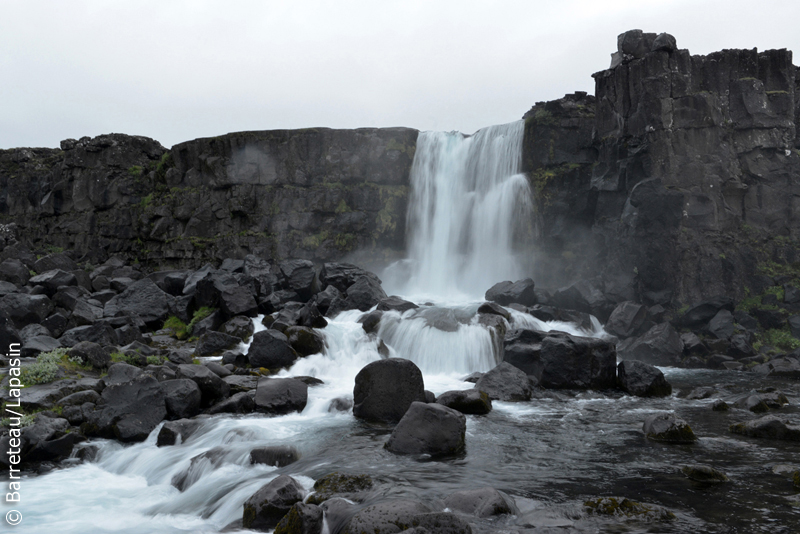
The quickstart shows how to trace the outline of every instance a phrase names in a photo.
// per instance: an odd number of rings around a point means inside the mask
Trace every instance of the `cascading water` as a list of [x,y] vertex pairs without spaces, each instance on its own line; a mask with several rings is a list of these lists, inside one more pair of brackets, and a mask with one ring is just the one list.
[[482,298],[485,290],[498,281],[522,278],[522,266],[513,246],[516,231],[529,226],[532,219],[531,193],[527,179],[520,171],[522,154],[523,121],[482,129],[472,136],[465,136],[457,132],[420,132],[411,173],[411,195],[408,216],[410,277],[402,283],[402,292],[407,295],[429,295],[439,299],[444,296]]
[[[378,343],[384,342],[391,356],[412,359],[422,370],[426,388],[436,393],[473,387],[462,378],[472,371],[487,371],[497,363],[497,334],[478,322],[477,310],[486,289],[498,281],[523,278],[525,271],[514,250],[515,226],[531,220],[530,193],[526,179],[519,172],[522,122],[484,129],[469,138],[456,133],[420,133],[412,174],[412,191],[409,212],[409,270],[393,268],[394,279],[384,285],[421,305],[416,310],[383,313],[377,336],[364,333],[359,310],[342,312],[320,331],[327,342],[325,352],[302,358],[278,376],[312,375],[325,383],[310,389],[305,411],[280,417],[219,415],[203,419],[199,430],[182,443],[167,447],[156,447],[157,428],[144,443],[125,446],[110,440],[93,440],[89,445],[100,447],[96,460],[23,480],[24,532],[78,534],[93,532],[135,534],[240,532],[244,500],[279,474],[289,474],[310,490],[314,481],[334,471],[371,474],[385,488],[369,502],[398,498],[414,498],[433,503],[455,491],[491,485],[514,496],[520,516],[470,520],[479,532],[511,531],[596,532],[730,532],[724,518],[732,507],[755,511],[737,524],[743,532],[790,532],[774,529],[776,525],[797,525],[790,509],[772,512],[762,501],[780,499],[776,481],[760,484],[765,461],[791,463],[799,452],[787,445],[764,452],[723,436],[725,422],[708,408],[713,399],[684,401],[683,411],[693,415],[693,426],[703,445],[689,448],[652,447],[639,436],[643,416],[674,408],[675,399],[643,399],[584,392],[572,396],[554,392],[529,403],[496,402],[488,416],[467,416],[467,453],[460,458],[429,461],[391,454],[382,447],[391,429],[365,426],[348,412],[328,411],[332,405],[351,401],[355,374],[365,365],[382,357]],[[670,524],[621,526],[616,519],[593,518],[581,513],[583,500],[598,495],[629,495],[673,508],[679,516]],[[684,481],[664,473],[667,466],[714,461],[723,455],[731,464],[729,472],[738,482],[718,495],[702,494],[703,507],[684,503]],[[290,445],[298,450],[302,459],[283,468],[250,465],[249,450],[270,445]],[[511,326],[593,335],[603,332],[595,321],[593,333],[567,323],[545,323],[525,313],[509,308]],[[667,370],[667,377],[677,390],[712,383],[715,378],[681,370]],[[754,386],[742,373],[718,378],[745,390]],[[782,385],[786,392],[797,397],[799,387]],[[335,527],[326,524],[324,534],[336,534]],[[256,331],[265,328],[256,320]]]

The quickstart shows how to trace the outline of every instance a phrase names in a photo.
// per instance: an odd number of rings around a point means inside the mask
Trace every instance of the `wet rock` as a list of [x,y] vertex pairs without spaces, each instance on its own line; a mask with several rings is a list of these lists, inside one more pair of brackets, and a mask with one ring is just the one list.
[[261,488],[244,503],[243,520],[243,527],[249,529],[255,529],[264,531],[275,528],[280,521],[291,509],[294,504],[302,501],[305,492],[300,484],[290,476],[281,475]]
[[166,397],[165,400],[168,416],[174,419],[179,419],[192,417],[200,413],[202,396],[200,388],[196,382],[187,378],[180,378],[178,379],[168,380],[161,382]]
[[405,500],[394,500],[369,506],[355,514],[344,529],[342,534],[361,534],[362,532],[388,534],[397,533],[413,527],[416,518],[422,514],[431,513],[430,509],[419,501]]
[[169,421],[164,423],[157,437],[157,447],[175,445],[180,438],[180,443],[185,443],[188,438],[197,431],[201,425],[200,421],[188,419],[182,419],[175,421]]
[[284,446],[271,446],[267,447],[261,447],[250,451],[250,464],[261,464],[279,467],[283,467],[292,464],[300,459],[300,454],[294,447]]
[[308,497],[307,502],[314,504],[319,504],[335,497],[343,497],[352,501],[361,502],[366,493],[373,488],[374,482],[370,476],[364,474],[358,475],[335,472],[327,475],[316,481],[313,488],[313,493]]
[[397,311],[401,314],[411,309],[417,309],[418,307],[415,303],[408,301],[396,296],[389,296],[389,297],[382,299],[377,306],[377,311]]
[[328,285],[324,290],[314,296],[314,301],[320,313],[327,316],[332,303],[335,299],[343,303],[344,297],[342,292],[332,285]]
[[316,505],[310,504],[297,503],[291,509],[288,514],[281,519],[275,529],[274,534],[321,534],[323,530],[323,510]]
[[681,472],[691,480],[702,483],[709,484],[717,484],[728,481],[729,479],[725,474],[707,465],[696,464],[694,465],[686,465],[681,467]]
[[301,356],[307,356],[313,354],[324,353],[325,347],[325,342],[323,337],[311,328],[302,326],[293,326],[286,329],[285,334],[291,347]]
[[443,393],[435,402],[465,414],[484,415],[489,413],[492,409],[492,403],[487,393],[476,389],[462,391],[456,390]]
[[531,383],[527,375],[520,369],[506,362],[503,362],[482,376],[475,385],[475,389],[486,392],[490,399],[494,400],[509,401],[527,401],[531,399],[532,389]]
[[753,367],[752,372],[771,377],[779,377],[800,379],[800,361],[792,358],[785,357],[771,360],[763,364]]
[[355,379],[353,412],[356,417],[372,421],[391,422],[399,421],[413,402],[425,402],[424,386],[422,374],[418,367],[411,361],[398,358],[390,358],[370,363],[359,371]]
[[724,401],[720,399],[718,399],[713,402],[711,407],[713,411],[729,411],[730,409],[729,405]]
[[[21,457],[22,463],[27,464],[34,462],[57,462],[69,457],[75,444],[82,439],[75,433],[68,433],[69,422],[62,418],[50,418],[40,414],[35,419],[34,424],[22,429],[20,441]],[[10,449],[6,447],[7,454]]]
[[219,402],[206,410],[207,414],[211,415],[223,413],[241,414],[245,414],[253,412],[255,405],[253,398],[248,392],[241,392]]
[[767,415],[754,420],[734,424],[729,427],[730,432],[756,438],[774,439],[794,441],[800,441],[800,425],[794,424],[788,420],[779,418],[773,415]]
[[231,371],[226,368],[218,363],[213,361],[205,362],[205,366],[215,374],[221,378],[225,379],[224,378],[231,375]]
[[84,435],[118,439],[123,442],[135,442],[145,440],[149,434],[167,415],[164,390],[156,379],[149,376],[139,376],[129,382],[117,385],[107,386],[102,393],[103,404],[80,426]]
[[501,306],[492,302],[486,302],[480,306],[477,310],[479,314],[495,315],[501,317],[507,321],[511,321],[511,314],[505,309]]
[[584,502],[584,506],[587,512],[593,514],[632,518],[640,519],[648,521],[661,521],[674,519],[675,515],[671,512],[659,506],[644,504],[621,497],[603,497]]
[[619,388],[632,395],[643,397],[652,397],[669,396],[672,392],[672,388],[665,378],[662,372],[654,366],[635,360],[627,360],[619,363],[617,368],[618,372],[617,377]]
[[231,393],[235,393],[246,392],[257,388],[259,377],[250,375],[240,375],[231,375],[223,378],[223,381],[229,385]]
[[259,368],[263,367],[271,370],[275,370],[286,367],[290,367],[299,357],[296,351],[290,346],[288,337],[282,333],[275,330],[266,330],[254,334],[247,356],[251,366],[255,368]]
[[365,276],[380,284],[380,279],[374,274],[355,265],[347,263],[342,263],[330,262],[324,264],[319,276],[320,280],[322,286],[330,285],[334,287],[342,293],[345,293],[349,287],[355,283],[360,277]]
[[285,285],[286,289],[296,292],[303,302],[307,302],[318,290],[315,285],[316,271],[315,273],[313,262],[306,260],[290,260],[280,263],[279,268],[285,279]]
[[403,417],[394,429],[385,446],[389,451],[398,454],[428,454],[432,456],[437,456],[458,454],[464,450],[465,444],[466,418],[462,413],[438,404],[427,404],[423,402],[413,402]]
[[621,345],[617,347],[621,360],[638,360],[652,365],[663,366],[675,366],[680,363],[683,350],[683,346],[680,336],[670,323],[662,323],[654,326],[643,335],[634,339],[632,343],[624,347]]
[[486,291],[485,298],[488,301],[495,302],[501,305],[507,305],[513,303],[517,303],[526,306],[532,306],[538,303],[537,297],[534,288],[534,281],[529,278],[515,282],[506,281],[496,284]]
[[353,401],[350,399],[339,397],[341,398],[336,398],[331,401],[328,407],[328,412],[346,412],[350,410],[353,406]]
[[249,317],[243,316],[236,316],[224,323],[220,329],[221,332],[230,336],[234,336],[243,341],[247,340],[253,335],[254,329],[253,321]]
[[361,317],[358,322],[361,323],[363,331],[368,334],[377,333],[381,319],[383,315],[382,311],[375,310]]
[[460,491],[452,494],[445,498],[444,503],[448,509],[482,518],[505,514],[513,514],[515,508],[503,494],[495,489],[490,487]]
[[697,439],[690,426],[683,419],[679,418],[673,413],[666,413],[664,414],[656,414],[648,417],[645,421],[643,427],[643,431],[646,437],[652,440],[671,443],[694,443]]
[[255,407],[256,411],[273,415],[282,415],[296,411],[301,413],[306,405],[308,396],[307,392],[308,386],[301,381],[291,378],[261,378],[258,383],[255,396]]
[[378,304],[382,300],[388,297],[382,288],[380,282],[376,282],[375,278],[367,276],[361,276],[345,291],[346,301],[349,307],[365,312]]
[[432,403],[436,402],[436,395],[432,392],[428,390],[424,390],[425,398],[425,402],[428,403]]
[[769,411],[769,407],[766,403],[761,395],[750,395],[738,400],[735,404],[735,406],[756,413],[763,413]]

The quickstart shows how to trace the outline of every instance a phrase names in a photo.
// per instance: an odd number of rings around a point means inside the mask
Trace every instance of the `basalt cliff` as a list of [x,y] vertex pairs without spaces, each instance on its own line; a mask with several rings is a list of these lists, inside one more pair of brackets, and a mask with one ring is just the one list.
[[[674,309],[721,294],[742,300],[791,282],[800,275],[800,227],[795,210],[800,193],[800,107],[796,102],[800,81],[790,50],[725,50],[705,56],[692,56],[668,34],[649,34],[635,30],[620,35],[610,69],[595,73],[596,95],[576,93],[555,101],[538,103],[525,115],[524,168],[536,193],[536,242],[530,245],[536,283],[553,290],[576,283],[586,307],[605,317],[617,302],[632,300]],[[373,266],[403,256],[410,174],[418,131],[405,128],[343,130],[315,129],[243,132],[185,142],[168,150],[152,139],[118,134],[63,141],[59,149],[23,148],[0,150],[0,223],[5,224],[0,260],[17,256],[20,247],[43,253],[56,249],[70,250],[75,260],[96,264],[114,255],[150,268],[188,267],[253,253],[270,259],[303,258],[319,263],[347,259]]]

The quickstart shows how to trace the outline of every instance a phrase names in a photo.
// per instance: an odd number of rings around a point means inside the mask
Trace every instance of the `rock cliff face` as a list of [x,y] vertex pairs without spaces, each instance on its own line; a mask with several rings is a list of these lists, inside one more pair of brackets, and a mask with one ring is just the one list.
[[654,303],[687,303],[719,294],[741,297],[795,276],[800,229],[798,206],[800,191],[800,140],[796,126],[800,109],[796,102],[800,80],[788,50],[726,50],[705,56],[691,56],[687,50],[678,50],[673,37],[632,31],[621,35],[611,68],[595,74],[596,96],[570,95],[558,101],[538,104],[526,115],[525,165],[537,190],[542,248],[539,277],[557,286],[579,278],[595,278],[595,284],[613,301],[632,299]]
[[[800,139],[798,135],[800,79],[789,51],[726,50],[705,56],[692,56],[667,34],[656,35],[634,30],[620,35],[611,68],[595,74],[596,96],[576,93],[552,102],[539,102],[525,115],[524,166],[536,193],[538,240],[533,274],[538,286],[558,289],[581,279],[587,291],[603,294],[604,308],[627,299],[675,308],[722,293],[741,300],[790,281],[800,282],[798,204],[800,196]],[[181,143],[169,151],[153,140],[116,134],[63,142],[60,149],[16,149],[0,151],[0,223],[16,223],[18,234],[34,248],[57,247],[75,251],[75,256],[97,263],[114,254],[155,267],[184,267],[253,253],[278,260],[290,257],[324,262],[346,258],[369,265],[393,259],[403,254],[410,171],[418,132],[410,128],[244,132]]]
[[114,254],[154,266],[185,266],[253,253],[276,259],[289,257],[328,261],[360,250],[364,261],[386,259],[404,248],[405,219],[409,172],[416,145],[417,131],[405,128],[341,130],[319,129],[288,131],[245,132],[181,143],[169,151],[151,139],[115,134],[62,142],[61,149],[16,149],[0,151],[0,217],[4,223],[16,222],[20,235],[36,247],[46,245],[75,251],[77,255],[96,263]]

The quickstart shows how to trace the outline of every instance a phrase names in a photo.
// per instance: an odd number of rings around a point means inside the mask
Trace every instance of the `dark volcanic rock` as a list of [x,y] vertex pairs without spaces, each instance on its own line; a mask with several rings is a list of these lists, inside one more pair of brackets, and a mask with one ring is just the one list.
[[796,441],[800,441],[800,425],[792,423],[788,421],[772,415],[768,415],[754,420],[734,424],[729,427],[730,432],[751,437],[773,439]]
[[380,282],[376,282],[375,278],[368,276],[361,276],[345,291],[347,304],[352,308],[358,309],[361,311],[366,311],[380,303],[380,301],[388,297],[382,288]]
[[275,330],[266,330],[254,334],[247,356],[251,366],[257,368],[263,367],[276,370],[285,367],[289,367],[296,361],[299,356],[295,350],[290,346],[287,336],[280,332]]
[[402,313],[411,309],[417,309],[418,307],[415,303],[408,301],[396,296],[390,296],[381,300],[378,305],[377,310],[382,311],[388,311],[393,310]]
[[485,294],[485,299],[503,305],[507,305],[513,303],[517,303],[526,306],[534,306],[538,301],[534,289],[534,281],[529,278],[515,282],[506,281],[493,285]]
[[605,326],[605,330],[612,335],[622,338],[630,337],[636,333],[642,325],[647,317],[647,309],[641,305],[631,301],[626,301],[617,305],[612,312]]
[[654,326],[643,335],[634,339],[632,343],[624,346],[618,346],[619,356],[624,360],[639,360],[652,365],[667,366],[675,366],[680,363],[683,351],[683,344],[677,331],[668,323],[662,323]]
[[475,385],[475,389],[486,393],[491,400],[512,401],[525,401],[530,400],[532,392],[531,384],[527,375],[518,368],[506,362],[503,362],[482,376]]
[[620,389],[632,395],[644,397],[669,396],[672,392],[672,387],[666,380],[662,372],[654,366],[635,360],[627,360],[619,363],[617,368],[618,372],[617,378]]
[[391,358],[372,362],[360,370],[355,379],[353,412],[356,417],[368,420],[387,422],[396,422],[400,420],[413,402],[425,402],[424,386],[422,374],[418,367],[411,361],[397,358]]
[[292,478],[286,475],[281,475],[264,486],[244,503],[243,526],[248,529],[268,530],[274,528],[289,511],[295,503],[302,501],[305,492],[300,484]]
[[196,420],[186,419],[182,419],[175,421],[169,421],[164,423],[157,437],[157,447],[175,445],[179,438],[182,444],[201,426],[201,422]]
[[241,342],[241,338],[221,332],[212,331],[208,331],[200,336],[195,351],[198,356],[207,356],[218,355],[224,350],[232,348],[236,346]]
[[495,489],[490,487],[476,489],[459,491],[450,495],[444,499],[444,503],[447,508],[460,512],[482,518],[505,514],[510,514],[514,513],[514,506],[510,504],[505,496]]
[[313,504],[296,503],[286,515],[281,520],[275,528],[274,534],[322,534],[324,525],[323,518],[323,509]]
[[180,364],[176,371],[178,378],[193,380],[199,387],[201,394],[201,406],[208,407],[226,398],[230,395],[230,388],[227,383],[205,366],[193,364]]
[[427,454],[434,456],[458,454],[464,450],[465,444],[466,418],[462,413],[442,405],[436,404],[427,404],[423,402],[413,402],[393,431],[385,447],[390,451],[399,454]]
[[133,442],[145,440],[149,434],[167,415],[164,390],[156,379],[149,376],[141,376],[123,384],[107,386],[102,393],[103,404],[97,408],[81,426],[84,435],[118,439],[123,442]]
[[258,412],[276,415],[282,415],[296,411],[302,412],[306,405],[308,396],[307,392],[308,386],[301,381],[291,378],[261,378],[258,383],[255,396],[255,408]]
[[107,302],[104,307],[104,317],[128,316],[137,317],[149,325],[160,327],[170,311],[170,301],[172,297],[159,288],[152,280],[145,278],[134,283],[118,295]]
[[269,465],[277,467],[283,467],[291,464],[299,460],[300,455],[295,448],[287,446],[272,446],[268,447],[261,447],[250,451],[250,464],[260,464]]
[[665,414],[656,414],[648,417],[643,424],[643,431],[647,438],[657,441],[673,443],[694,443],[697,439],[690,426],[682,419],[671,413]]
[[476,389],[458,390],[445,392],[438,397],[435,402],[465,414],[470,414],[481,415],[488,414],[492,409],[492,403],[487,393]]

